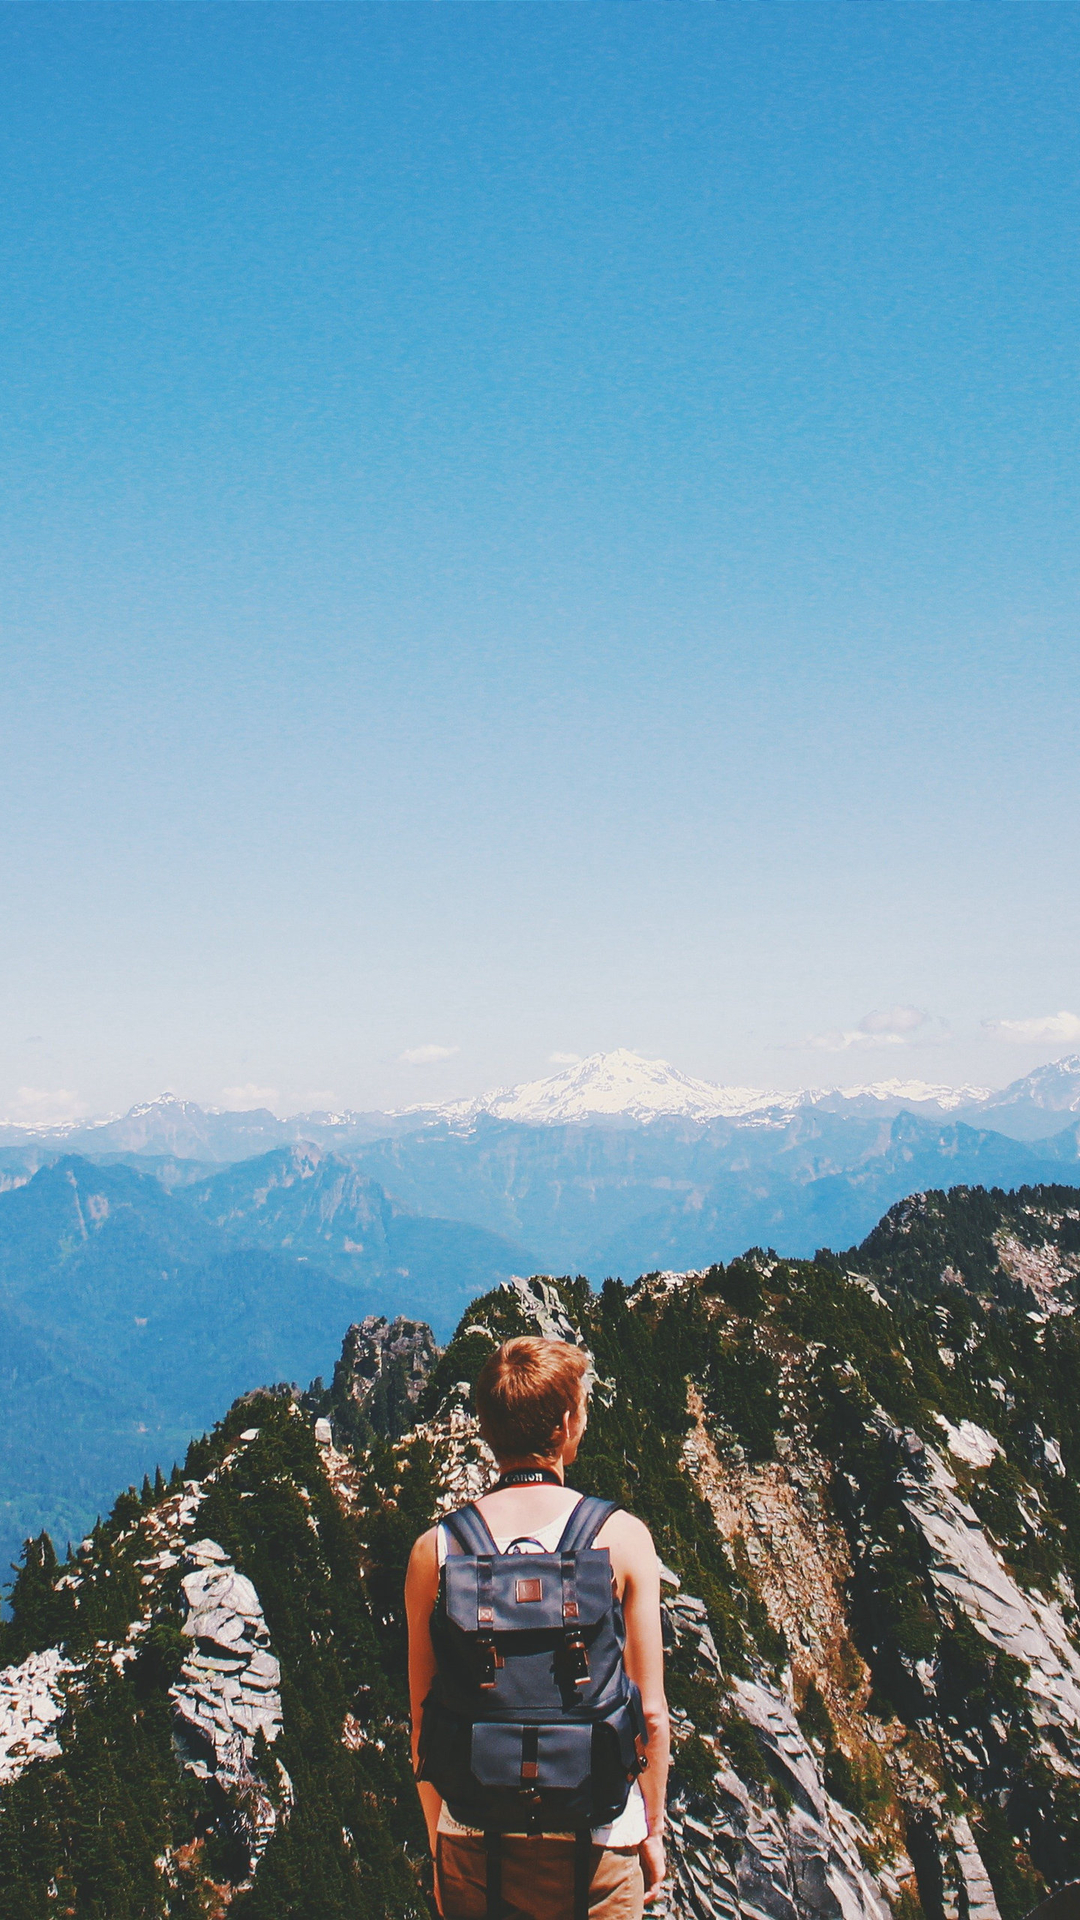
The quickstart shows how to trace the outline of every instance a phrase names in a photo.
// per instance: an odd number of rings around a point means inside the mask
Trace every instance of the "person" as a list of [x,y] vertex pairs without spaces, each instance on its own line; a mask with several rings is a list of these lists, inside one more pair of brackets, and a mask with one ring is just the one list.
[[[624,1807],[604,1826],[585,1831],[587,1895],[575,1873],[575,1835],[566,1833],[503,1834],[499,1844],[498,1908],[504,1920],[567,1920],[585,1907],[591,1920],[641,1920],[644,1907],[656,1901],[665,1876],[664,1831],[670,1731],[663,1676],[659,1563],[649,1530],[624,1509],[611,1510],[591,1542],[610,1559],[610,1583],[623,1611],[625,1675],[639,1691],[648,1748],[636,1743],[642,1770],[626,1794]],[[581,1496],[565,1485],[565,1472],[577,1455],[587,1421],[587,1357],[581,1349],[560,1341],[524,1337],[507,1341],[489,1358],[474,1389],[479,1426],[501,1469],[499,1485],[474,1503],[498,1552],[555,1552]],[[446,1555],[461,1550],[445,1522],[425,1532],[413,1546],[406,1579],[413,1762],[434,1863],[436,1905],[447,1920],[482,1920],[491,1912],[484,1830],[456,1821],[437,1788],[422,1776],[421,1739],[423,1712],[439,1671],[432,1629]]]

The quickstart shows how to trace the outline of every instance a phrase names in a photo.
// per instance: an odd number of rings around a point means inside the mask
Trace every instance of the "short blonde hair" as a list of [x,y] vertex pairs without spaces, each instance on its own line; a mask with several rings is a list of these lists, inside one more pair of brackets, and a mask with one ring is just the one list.
[[560,1431],[565,1414],[577,1414],[589,1361],[585,1351],[566,1342],[535,1337],[520,1337],[504,1342],[487,1361],[477,1382],[474,1394],[481,1432],[498,1460],[524,1458],[551,1459],[558,1451]]

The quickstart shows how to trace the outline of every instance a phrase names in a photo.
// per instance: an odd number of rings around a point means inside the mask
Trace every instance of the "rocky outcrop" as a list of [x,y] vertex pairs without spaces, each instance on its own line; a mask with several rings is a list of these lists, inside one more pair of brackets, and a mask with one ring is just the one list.
[[561,1340],[571,1344],[585,1346],[584,1339],[567,1314],[556,1288],[543,1277],[535,1276],[527,1279],[514,1275],[501,1290],[513,1294],[523,1313],[534,1322],[536,1332],[541,1338]]
[[65,1678],[77,1671],[76,1664],[66,1659],[57,1647],[31,1654],[21,1664],[0,1671],[0,1786],[9,1783],[34,1761],[56,1758],[62,1752],[56,1733],[66,1709]]
[[973,1509],[961,1498],[956,1481],[939,1454],[913,1433],[894,1433],[904,1463],[898,1477],[905,1507],[924,1541],[929,1578],[946,1609],[957,1607],[992,1646],[1024,1663],[1028,1670],[1027,1689],[1032,1716],[1039,1726],[1057,1731],[1058,1740],[1047,1742],[1047,1757],[1053,1759],[1063,1737],[1080,1761],[1080,1657],[1068,1634],[1061,1606],[1021,1589],[992,1547]]
[[273,1655],[261,1604],[251,1581],[238,1572],[218,1543],[204,1538],[187,1549],[181,1586],[189,1610],[181,1632],[195,1642],[170,1693],[176,1716],[176,1740],[184,1765],[199,1777],[213,1780],[236,1801],[253,1866],[276,1828],[276,1799],[291,1797],[288,1779],[279,1763],[274,1795],[253,1769],[256,1736],[259,1732],[272,1745],[282,1730],[279,1662]]
[[[1075,1312],[1077,1283],[1080,1278],[1080,1254],[1063,1249],[1050,1237],[1038,1246],[1027,1245],[1016,1235],[1001,1229],[994,1236],[1000,1268],[1009,1278],[1027,1290],[1038,1309],[1047,1314]],[[1060,1231],[1064,1219],[1075,1221],[1078,1215],[1071,1209],[1060,1216],[1045,1215],[1047,1225]]]
[[[671,1890],[659,1912],[667,1920],[719,1920],[719,1916],[763,1915],[772,1920],[795,1920],[798,1915],[841,1917],[845,1920],[887,1920],[904,1880],[912,1877],[911,1863],[902,1852],[875,1874],[864,1866],[859,1847],[868,1848],[871,1835],[825,1788],[819,1762],[798,1726],[790,1698],[761,1679],[736,1679],[730,1688],[733,1707],[755,1732],[772,1777],[785,1783],[786,1795],[768,1794],[734,1771],[719,1736],[698,1734],[715,1759],[716,1770],[709,1794],[689,1794],[675,1785],[669,1801]],[[663,1609],[668,1644],[689,1646],[701,1675],[726,1685],[703,1601],[680,1593],[665,1597]],[[696,1731],[685,1716],[674,1715],[675,1743]]]
[[809,1447],[774,1461],[748,1465],[739,1450],[721,1460],[706,1423],[700,1395],[691,1388],[688,1402],[694,1422],[684,1445],[685,1464],[711,1508],[722,1537],[745,1554],[755,1586],[766,1607],[771,1625],[785,1637],[796,1682],[801,1686],[812,1680],[836,1719],[847,1721],[853,1696],[864,1694],[863,1665],[851,1645],[845,1593],[852,1569],[848,1544],[826,1501],[827,1468]]
[[397,1374],[403,1395],[410,1405],[415,1405],[439,1356],[432,1331],[425,1323],[399,1316],[391,1321],[382,1316],[369,1316],[348,1328],[334,1376],[333,1393],[335,1403],[356,1413],[370,1415],[378,1387],[393,1373]]
[[[187,1541],[210,1488],[258,1436],[259,1428],[249,1428],[237,1437],[220,1463],[201,1480],[189,1479],[114,1538],[115,1550],[135,1541],[143,1549],[135,1561],[142,1601],[122,1640],[98,1642],[86,1659],[70,1660],[61,1648],[51,1647],[0,1673],[0,1786],[14,1779],[32,1762],[58,1759],[62,1750],[58,1735],[74,1678],[83,1692],[92,1689],[101,1671],[122,1671],[135,1661],[154,1620],[170,1617],[176,1568],[186,1568],[179,1581],[186,1612],[181,1632],[193,1643],[170,1694],[174,1708],[176,1749],[183,1764],[202,1779],[213,1781],[230,1802],[234,1829],[246,1846],[253,1869],[281,1817],[291,1806],[291,1783],[278,1762],[273,1783],[259,1779],[252,1766],[258,1732],[272,1745],[282,1729],[279,1663],[273,1654],[258,1594],[214,1540]],[[78,1605],[95,1545],[93,1538],[82,1542],[76,1567],[55,1582]]]
[[952,1912],[969,1920],[1000,1920],[999,1908],[987,1873],[966,1816],[960,1815],[952,1821],[950,1831],[952,1844],[951,1857],[947,1857],[945,1881],[947,1899]]
[[494,1457],[480,1434],[477,1420],[471,1409],[469,1382],[458,1382],[445,1397],[437,1417],[418,1426],[409,1440],[421,1439],[431,1445],[437,1481],[436,1516],[440,1517],[479,1497],[493,1485],[499,1474]]

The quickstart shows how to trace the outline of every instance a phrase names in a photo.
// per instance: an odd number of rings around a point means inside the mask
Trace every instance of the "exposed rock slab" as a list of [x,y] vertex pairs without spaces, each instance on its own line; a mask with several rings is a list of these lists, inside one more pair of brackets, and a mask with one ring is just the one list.
[[898,1476],[905,1507],[924,1540],[930,1577],[937,1594],[948,1604],[957,1606],[982,1635],[1003,1651],[1025,1662],[1031,1672],[1027,1685],[1034,1720],[1061,1729],[1080,1753],[1080,1655],[1071,1641],[1060,1606],[1021,1589],[993,1549],[973,1509],[960,1497],[956,1482],[940,1455],[914,1434],[899,1436],[906,1461]]
[[22,1663],[0,1670],[0,1786],[10,1783],[32,1762],[60,1757],[61,1749],[56,1734],[66,1708],[65,1677],[79,1670],[57,1647],[30,1654]]
[[[870,1839],[857,1820],[827,1793],[816,1756],[807,1745],[787,1697],[760,1679],[733,1682],[733,1703],[755,1730],[774,1767],[789,1783],[794,1803],[786,1813],[731,1771],[716,1743],[717,1770],[707,1812],[699,1798],[692,1812],[676,1802],[670,1807],[672,1888],[661,1911],[667,1920],[697,1920],[742,1915],[749,1920],[805,1920],[805,1916],[844,1920],[888,1920],[902,1877],[912,1872],[906,1857],[894,1862],[895,1871],[875,1877],[863,1864],[858,1845]],[[677,1642],[690,1640],[703,1671],[718,1679],[722,1671],[703,1601],[680,1593],[663,1601],[668,1630]]]

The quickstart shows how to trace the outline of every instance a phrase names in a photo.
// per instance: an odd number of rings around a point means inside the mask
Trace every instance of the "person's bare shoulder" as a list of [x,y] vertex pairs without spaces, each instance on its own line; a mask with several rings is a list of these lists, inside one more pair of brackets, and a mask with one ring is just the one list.
[[597,1535],[595,1545],[608,1548],[617,1573],[635,1571],[641,1574],[656,1567],[658,1557],[649,1529],[640,1519],[623,1509],[618,1509],[608,1519]]
[[433,1526],[417,1538],[411,1551],[408,1565],[407,1578],[410,1583],[437,1584],[438,1572],[437,1527]]

